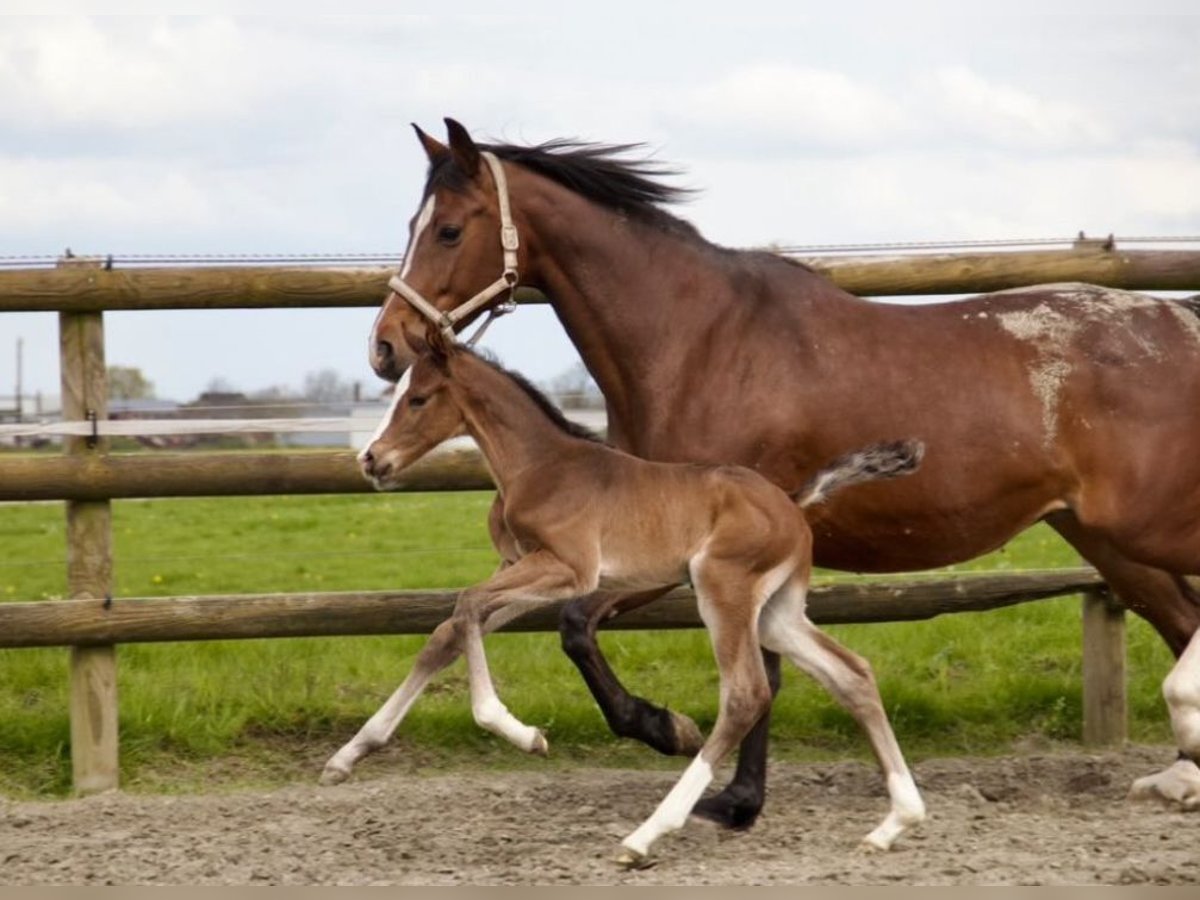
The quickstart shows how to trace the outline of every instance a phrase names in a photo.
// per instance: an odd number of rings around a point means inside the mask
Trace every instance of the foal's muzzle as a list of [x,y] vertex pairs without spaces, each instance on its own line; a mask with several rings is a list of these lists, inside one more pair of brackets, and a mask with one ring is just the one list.
[[395,471],[395,467],[392,463],[381,460],[372,452],[372,448],[368,447],[359,454],[358,459],[363,474],[378,489],[386,488]]

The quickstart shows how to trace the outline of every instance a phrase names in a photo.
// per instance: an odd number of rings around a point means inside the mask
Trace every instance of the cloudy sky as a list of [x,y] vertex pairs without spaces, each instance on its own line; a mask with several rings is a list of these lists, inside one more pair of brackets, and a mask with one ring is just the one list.
[[[739,15],[703,13],[704,6],[615,2],[567,17],[558,5],[524,1],[502,15],[353,17],[3,17],[0,21],[0,256],[56,254],[68,247],[79,254],[401,252],[423,178],[424,159],[408,123],[440,135],[442,116],[455,116],[479,137],[526,143],[563,135],[608,142],[645,142],[657,158],[683,167],[682,182],[702,192],[678,211],[714,241],[732,246],[1071,236],[1075,234],[1200,235],[1200,14],[1191,2],[1108,3],[1008,3],[1006,15],[963,13],[973,4],[841,3],[808,14],[798,2],[737,4]],[[373,310],[108,313],[108,362],[140,367],[163,397],[190,400],[216,378],[245,391],[302,384],[306,373],[326,368],[376,389],[364,353]],[[576,356],[547,308],[525,308],[493,328],[486,343],[534,379],[549,378],[571,365]],[[0,314],[0,396],[14,390],[16,338],[23,338],[25,389],[58,394],[56,318],[48,314]]]

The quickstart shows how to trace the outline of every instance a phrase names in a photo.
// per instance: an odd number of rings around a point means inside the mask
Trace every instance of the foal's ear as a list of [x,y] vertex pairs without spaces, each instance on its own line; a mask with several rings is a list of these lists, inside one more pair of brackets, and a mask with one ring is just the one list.
[[480,167],[480,151],[466,129],[457,121],[448,117],[444,119],[448,134],[450,151],[456,164],[470,177],[474,178]]
[[401,333],[405,342],[417,357],[426,355],[430,352],[430,348],[426,339],[419,335],[411,334],[407,331],[402,329]]
[[411,123],[414,130],[425,151],[431,165],[437,164],[449,156],[450,152],[449,148],[426,133],[418,126],[414,123]]
[[448,338],[440,327],[433,322],[429,322],[426,327],[425,342],[428,354],[440,370],[444,370],[449,356],[452,350],[454,342],[452,338]]

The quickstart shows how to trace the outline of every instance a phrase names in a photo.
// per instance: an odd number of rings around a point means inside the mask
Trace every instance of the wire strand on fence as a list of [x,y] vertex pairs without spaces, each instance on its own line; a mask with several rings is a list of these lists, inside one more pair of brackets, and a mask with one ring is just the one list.
[[[398,267],[403,263],[402,255],[392,252],[232,253],[188,253],[72,254],[69,250],[65,256],[48,254],[0,255],[0,268],[48,268],[57,266],[64,261],[98,264],[112,268],[175,265],[204,266],[305,265],[360,265],[373,264]],[[1072,245],[1088,238],[1081,232],[1074,236],[1057,238],[978,239],[781,245],[766,247],[771,251],[787,255],[801,255],[817,253],[867,253],[903,250],[939,250]],[[1167,244],[1200,243],[1200,235],[1148,236],[1106,237],[1116,243]]]

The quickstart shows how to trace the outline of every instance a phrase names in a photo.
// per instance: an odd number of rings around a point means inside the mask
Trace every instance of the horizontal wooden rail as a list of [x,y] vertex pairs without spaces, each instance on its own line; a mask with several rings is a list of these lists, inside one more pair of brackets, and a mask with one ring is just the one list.
[[[374,488],[362,476],[352,451],[289,453],[168,453],[152,452],[88,456],[28,456],[0,457],[0,501],[57,500],[91,500],[135,498],[372,492]],[[477,448],[438,449],[403,473],[396,491],[422,491],[490,490],[495,486]]]
[[[61,600],[0,604],[0,647],[81,646],[125,643],[382,634],[427,634],[450,614],[458,595],[455,591],[284,594],[99,600]],[[814,586],[809,595],[809,615],[815,622],[824,624],[920,620],[948,613],[989,610],[1019,603],[1103,588],[1098,573],[1088,568],[1015,573],[991,573],[836,583]],[[611,621],[605,627],[624,630],[695,628],[701,626],[692,592],[679,588],[662,599]],[[560,603],[531,612],[507,626],[508,631],[556,631]]]
[[[385,267],[330,268],[269,266],[136,268],[105,270],[90,266],[67,266],[51,269],[19,269],[0,271],[0,311],[72,311],[174,309],[341,307],[378,306],[389,291],[386,283],[393,270]],[[864,257],[824,256],[793,257],[820,272],[851,293],[868,296],[978,293],[1038,283],[1081,281],[1117,287],[1146,290],[1200,290],[1200,250],[1124,250],[1088,247],[1063,250]],[[523,290],[517,296],[523,302],[545,302],[537,291]]]

